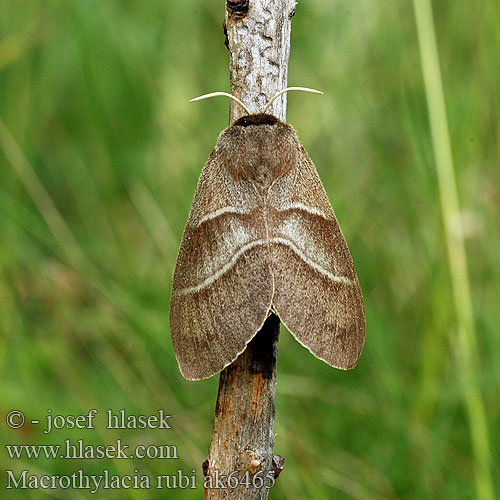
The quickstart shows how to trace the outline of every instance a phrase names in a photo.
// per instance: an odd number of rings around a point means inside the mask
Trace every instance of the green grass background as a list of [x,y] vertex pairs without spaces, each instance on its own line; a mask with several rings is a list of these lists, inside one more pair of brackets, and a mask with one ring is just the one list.
[[[195,383],[182,379],[173,354],[168,327],[169,292],[176,254],[199,173],[221,130],[227,126],[228,104],[223,98],[189,105],[188,99],[215,90],[228,90],[228,56],[222,32],[224,1],[120,0],[2,0],[0,7],[0,183],[0,498],[92,498],[84,491],[5,491],[5,469],[63,475],[79,469],[95,474],[106,468],[116,473],[167,474],[195,469],[199,485],[211,435],[218,377]],[[305,0],[299,3],[293,22],[288,84],[320,88],[325,96],[288,95],[288,116],[317,167],[350,247],[364,294],[367,314],[367,342],[356,370],[340,372],[319,361],[283,330],[279,345],[275,452],[285,456],[286,466],[270,496],[275,499],[478,499],[473,470],[481,469],[471,443],[471,431],[483,423],[469,420],[462,374],[470,368],[462,361],[447,247],[413,4],[408,1]],[[500,334],[500,128],[500,7],[496,0],[433,1],[436,38],[461,212],[452,215],[463,222],[478,349],[477,369],[469,373],[485,411],[492,467],[484,472],[500,494]],[[4,443],[59,444],[68,438],[108,444],[118,438],[130,444],[176,444],[179,460],[131,461],[8,460]],[[30,422],[17,431],[6,428],[4,417],[12,409],[22,410],[29,419],[44,419],[49,407],[54,413],[75,414],[123,408],[134,414],[150,414],[162,407],[172,414],[172,431],[107,431],[101,418],[96,430],[55,431],[48,436]],[[94,496],[105,499],[200,499],[200,490],[107,490]]]

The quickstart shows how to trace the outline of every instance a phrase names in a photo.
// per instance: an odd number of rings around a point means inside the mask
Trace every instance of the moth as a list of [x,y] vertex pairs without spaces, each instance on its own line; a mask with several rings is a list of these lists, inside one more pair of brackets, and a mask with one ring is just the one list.
[[314,90],[292,87],[279,92],[260,113],[253,114],[233,95],[215,92],[197,99],[223,94],[237,101],[247,113],[222,132],[202,171],[184,232],[174,273],[170,307],[170,325],[174,350],[183,377],[193,380],[208,378],[233,362],[260,329],[269,315],[274,313],[298,341],[320,359],[336,368],[349,369],[356,365],[364,343],[365,315],[361,290],[348,247],[315,167],[292,126],[265,112],[276,97],[289,90]]

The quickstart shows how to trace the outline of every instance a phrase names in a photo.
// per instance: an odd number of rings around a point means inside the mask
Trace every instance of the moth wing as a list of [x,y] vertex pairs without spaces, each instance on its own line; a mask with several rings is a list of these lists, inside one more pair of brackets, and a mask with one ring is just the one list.
[[273,291],[273,285],[262,207],[255,190],[247,181],[232,178],[218,144],[205,165],[200,178],[181,244],[174,274],[170,308],[170,326],[174,350],[182,373],[186,378],[195,380],[209,377],[234,361],[262,326],[270,310]]
[[275,293],[273,299],[273,308],[284,324],[299,342],[306,347],[317,357],[337,368],[350,369],[356,365],[364,343],[365,325],[365,314],[362,294],[349,250],[317,172],[305,150],[301,147],[297,169],[277,181],[270,192],[270,200],[275,209],[271,215],[272,234],[270,248],[273,273],[275,281]]

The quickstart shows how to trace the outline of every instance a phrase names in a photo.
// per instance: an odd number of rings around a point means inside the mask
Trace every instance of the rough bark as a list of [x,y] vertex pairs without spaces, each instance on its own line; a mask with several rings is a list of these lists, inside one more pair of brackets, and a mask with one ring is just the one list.
[[[204,464],[205,486],[204,499],[263,500],[268,498],[269,489],[283,468],[283,457],[273,456],[277,346],[279,331],[279,319],[272,314],[241,356],[221,373],[215,415],[213,436],[208,458]],[[287,74],[290,40],[291,20],[295,11],[295,0],[227,0],[225,21],[226,43],[230,52],[230,69],[231,93],[243,101],[252,112],[260,112],[273,95],[287,86]],[[274,102],[269,112],[282,120],[286,120],[286,94]],[[230,124],[245,112],[231,100]]]
[[279,319],[273,315],[268,318],[262,329],[250,343],[244,353],[233,363],[221,373],[215,414],[214,429],[209,455],[204,467],[206,485],[204,498],[212,500],[227,499],[238,500],[267,499],[268,492],[279,472],[278,463],[279,457],[273,458],[274,435],[275,399],[277,344],[279,332]]
[[[291,20],[295,12],[295,0],[249,0],[227,1],[225,23],[227,34],[227,42],[230,53],[230,75],[231,93],[243,101],[252,112],[261,111],[266,103],[273,95],[287,86],[288,61],[290,50],[290,42]],[[273,103],[269,112],[282,120],[286,120],[286,93]],[[230,115],[231,123],[245,112],[231,100]],[[241,17],[245,10],[247,4],[246,16]]]

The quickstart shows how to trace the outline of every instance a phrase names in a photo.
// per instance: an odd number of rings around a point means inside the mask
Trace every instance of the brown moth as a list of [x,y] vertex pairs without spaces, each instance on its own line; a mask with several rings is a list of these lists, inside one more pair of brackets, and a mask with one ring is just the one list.
[[364,343],[365,317],[362,294],[349,250],[314,165],[301,144],[293,127],[266,113],[271,101],[262,113],[252,114],[238,101],[248,113],[222,132],[202,171],[182,240],[174,274],[170,310],[170,323],[173,345],[181,372],[188,379],[196,380],[210,377],[234,361],[258,331],[271,313],[275,313],[298,341],[320,359],[337,368],[350,369],[356,365]]

